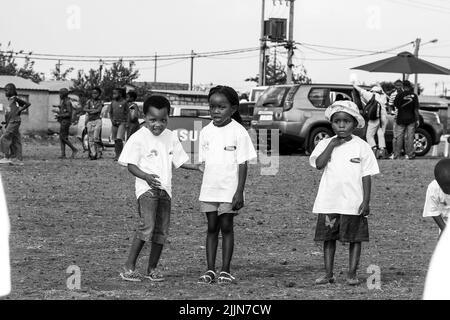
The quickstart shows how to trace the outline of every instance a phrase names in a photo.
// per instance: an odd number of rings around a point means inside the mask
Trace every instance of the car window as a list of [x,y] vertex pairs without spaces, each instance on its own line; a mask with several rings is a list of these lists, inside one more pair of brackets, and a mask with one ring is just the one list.
[[274,107],[274,108],[282,106],[284,103],[285,98],[291,87],[271,87],[264,91],[264,92],[257,101],[256,105],[258,106],[256,107]]
[[180,112],[180,116],[195,117],[197,116],[197,111],[199,110],[191,109],[181,109]]
[[331,104],[330,97],[330,89],[326,88],[312,88],[309,93],[308,96],[309,101],[317,108],[326,108]]
[[334,101],[347,100],[352,101],[352,97],[351,97],[347,94],[343,92],[337,91],[330,91],[330,102],[332,103],[336,102]]
[[208,110],[197,110],[198,112],[198,116],[201,117],[209,117],[210,115],[210,111]]

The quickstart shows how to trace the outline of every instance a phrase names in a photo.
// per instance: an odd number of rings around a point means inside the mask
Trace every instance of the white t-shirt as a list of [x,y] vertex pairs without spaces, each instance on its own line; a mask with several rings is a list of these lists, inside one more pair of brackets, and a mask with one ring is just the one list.
[[425,203],[423,213],[423,217],[431,217],[443,215],[444,220],[447,220],[450,214],[450,195],[445,194],[440,187],[436,180],[433,180],[429,185],[427,189]]
[[438,243],[431,260],[426,278],[423,297],[424,300],[450,300],[450,278],[448,275],[450,268],[450,229],[447,227],[443,232]]
[[[125,145],[118,161],[121,165],[127,166],[129,164],[135,165],[145,173],[158,175],[161,185],[161,189],[165,190],[171,198],[172,163],[177,169],[189,160],[189,157],[184,150],[175,133],[167,129],[162,132],[160,136],[153,135],[149,129],[143,127],[130,137]],[[146,181],[136,177],[136,197],[138,198],[151,188]]]
[[10,225],[8,215],[6,199],[4,191],[2,182],[0,176],[0,296],[4,296],[9,294],[11,290],[10,261],[9,245],[9,241]]
[[[379,173],[379,169],[377,161],[368,143],[356,136],[352,135],[352,139],[342,145],[337,147],[332,151],[331,158],[324,170],[319,187],[318,193],[313,208],[313,213],[317,213],[328,214],[332,213],[348,215],[358,215],[358,210],[363,200],[363,189],[362,178],[365,176],[374,175]],[[333,138],[328,138],[320,141],[310,156],[310,165],[316,168],[316,160],[326,148]]]
[[205,167],[199,200],[205,202],[224,202],[231,203],[238,186],[239,165],[257,157],[256,152],[250,137],[245,128],[234,120],[224,127],[217,127],[212,122],[205,126],[200,133],[199,141],[200,143],[199,158],[200,162],[205,162]]

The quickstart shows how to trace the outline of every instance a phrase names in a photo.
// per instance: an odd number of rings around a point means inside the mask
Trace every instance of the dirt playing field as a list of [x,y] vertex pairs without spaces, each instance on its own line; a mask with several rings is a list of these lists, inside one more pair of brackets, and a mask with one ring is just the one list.
[[[136,222],[136,201],[134,195],[134,180],[127,170],[112,161],[112,150],[107,151],[102,161],[87,161],[85,153],[75,160],[58,161],[59,147],[55,142],[33,140],[24,143],[25,167],[4,166],[0,169],[6,192],[12,229],[10,237],[13,291],[7,299],[420,299],[428,264],[437,239],[438,230],[433,221],[421,217],[426,188],[433,176],[432,171],[437,159],[421,159],[413,161],[380,161],[381,174],[374,178],[370,222],[371,242],[364,245],[359,276],[363,281],[362,286],[351,288],[345,285],[345,280],[348,256],[348,246],[338,245],[336,264],[337,284],[318,287],[313,285],[315,279],[323,273],[321,246],[313,242],[316,217],[311,212],[321,173],[308,165],[308,157],[299,155],[280,157],[279,174],[272,176],[261,175],[262,165],[251,165],[246,188],[246,207],[235,220],[235,252],[231,270],[238,279],[238,284],[224,287],[217,285],[197,285],[196,280],[206,269],[205,246],[206,218],[198,212],[198,198],[201,180],[201,174],[180,169],[174,171],[171,228],[171,236],[162,256],[161,265],[167,281],[157,284],[148,282],[132,283],[121,281],[119,272],[126,258]],[[67,267],[77,265],[81,271],[81,290],[70,291],[67,287]],[[370,264],[381,270],[381,289],[369,289],[365,279],[372,275],[366,271]],[[144,248],[145,256],[139,261],[138,269],[144,271],[148,257],[148,248]],[[219,248],[217,268],[221,268],[221,252]]]

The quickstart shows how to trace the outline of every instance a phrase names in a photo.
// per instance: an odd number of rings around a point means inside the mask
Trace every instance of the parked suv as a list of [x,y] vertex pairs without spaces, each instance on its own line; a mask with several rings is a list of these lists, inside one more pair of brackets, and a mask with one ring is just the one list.
[[[324,110],[334,102],[338,96],[342,99],[354,100],[352,85],[326,84],[303,84],[301,85],[282,85],[272,86],[265,90],[256,103],[251,125],[257,132],[261,129],[279,129],[281,152],[288,152],[301,148],[310,154],[320,140],[334,135],[330,123],[325,119]],[[439,143],[443,130],[438,114],[434,112],[420,110],[421,124],[416,130],[415,141],[416,155],[423,156],[430,150],[431,146]],[[388,150],[392,150],[393,130],[393,115],[388,115],[385,137]],[[355,134],[361,137],[365,137],[366,128],[356,130]]]

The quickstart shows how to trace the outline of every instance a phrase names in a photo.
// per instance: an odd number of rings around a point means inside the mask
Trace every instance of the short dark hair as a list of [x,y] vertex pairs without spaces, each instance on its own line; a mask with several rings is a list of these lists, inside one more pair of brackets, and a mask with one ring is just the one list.
[[137,100],[137,93],[134,91],[130,91],[127,93],[127,97],[128,96],[134,100]]
[[153,107],[157,109],[162,109],[166,108],[169,114],[171,106],[169,100],[163,96],[158,95],[154,95],[147,98],[144,103],[143,108],[144,116],[148,113],[150,107]]
[[113,89],[113,91],[117,91],[122,98],[126,98],[126,91],[125,89],[120,87],[117,87]]
[[436,180],[440,186],[445,185],[449,185],[450,183],[450,159],[446,158],[439,161],[436,165],[434,169],[434,175]]
[[412,85],[410,81],[408,80],[404,80],[403,82],[403,86],[408,88],[412,88]]
[[102,91],[100,87],[95,87],[91,89],[93,90],[91,91],[97,91],[99,94],[100,96],[102,93]]
[[399,79],[395,81],[394,84],[395,86],[395,84],[399,84],[403,85],[403,81]]
[[17,91],[16,87],[13,83],[9,83],[5,85],[5,90],[8,87],[12,88],[12,89],[13,93],[12,91],[13,96],[17,96]]

